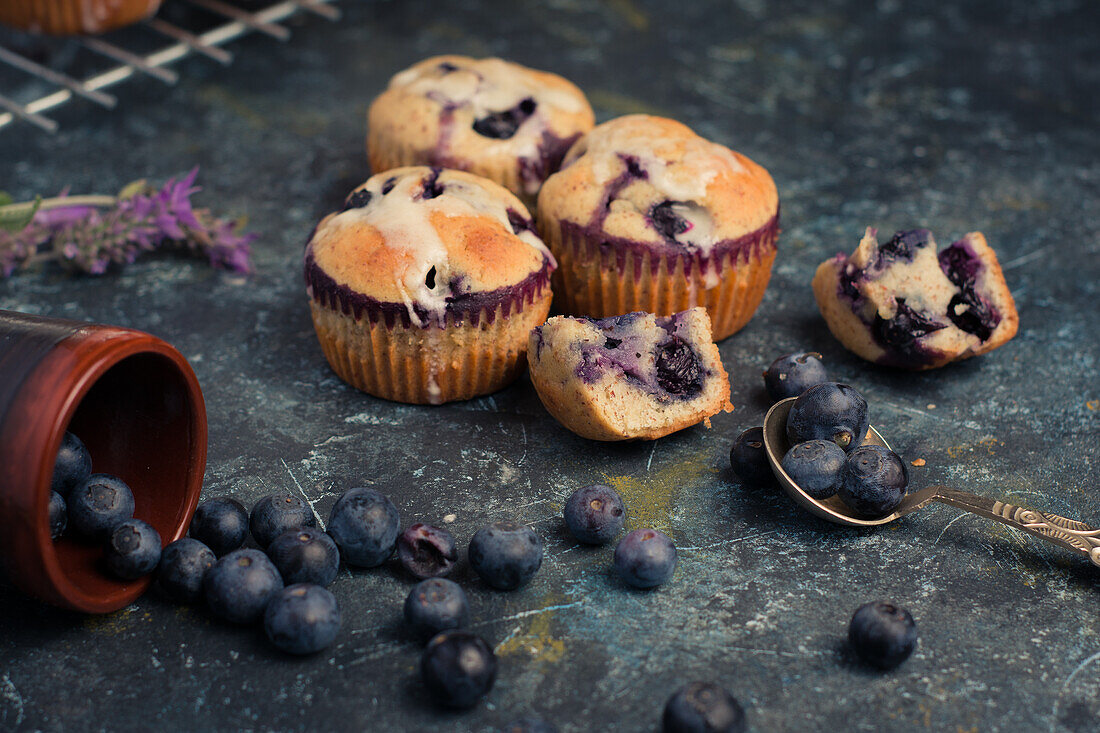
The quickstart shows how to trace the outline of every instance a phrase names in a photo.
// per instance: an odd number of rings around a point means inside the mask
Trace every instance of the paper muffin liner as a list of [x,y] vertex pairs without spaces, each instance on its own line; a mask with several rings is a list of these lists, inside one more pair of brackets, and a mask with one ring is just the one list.
[[536,280],[535,286],[460,315],[447,312],[442,323],[432,321],[419,326],[407,318],[393,317],[392,304],[353,304],[332,291],[316,293],[311,297],[311,309],[316,333],[329,364],[342,380],[374,396],[406,403],[434,404],[467,399],[501,390],[517,378],[524,368],[529,331],[546,320],[552,296],[548,277]]
[[551,221],[540,215],[538,222],[539,232],[560,265],[552,275],[556,309],[566,314],[602,318],[637,311],[668,315],[696,306],[703,306],[711,319],[715,341],[723,339],[745,326],[760,304],[769,281],[777,249],[778,219],[777,215],[757,230],[735,240],[719,243],[709,255],[682,251],[664,252],[644,243],[612,237],[569,222]]
[[27,30],[55,35],[72,35],[90,33],[101,33],[135,23],[153,14],[161,4],[161,0],[3,0],[0,4],[0,23]]

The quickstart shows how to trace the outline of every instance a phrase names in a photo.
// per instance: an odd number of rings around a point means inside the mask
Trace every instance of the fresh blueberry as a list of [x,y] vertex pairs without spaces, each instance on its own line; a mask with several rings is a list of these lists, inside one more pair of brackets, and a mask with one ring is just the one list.
[[771,399],[775,401],[798,396],[811,387],[829,381],[822,360],[822,356],[815,352],[797,352],[782,356],[775,360],[763,374],[765,387]]
[[782,467],[795,484],[812,497],[816,499],[826,499],[837,493],[843,478],[847,455],[840,447],[831,441],[817,439],[795,445],[784,456],[781,462]]
[[92,462],[90,454],[84,444],[77,436],[70,432],[65,432],[55,463],[51,483],[51,489],[60,494],[63,498],[67,498],[72,490],[82,485],[92,473]]
[[473,130],[482,136],[495,139],[508,139],[514,136],[518,129],[535,111],[537,104],[533,98],[525,98],[515,106],[509,109],[493,113],[478,119],[473,124]]
[[744,710],[735,698],[724,688],[714,683],[696,682],[679,689],[665,704],[662,721],[664,733],[743,733],[746,729],[746,719]]
[[618,544],[614,552],[613,565],[620,577],[628,584],[636,588],[647,589],[662,584],[671,578],[677,564],[677,551],[671,540],[663,533],[654,529],[647,528],[635,530],[627,534]]
[[424,637],[430,637],[444,630],[460,628],[466,626],[469,620],[469,607],[466,595],[459,585],[445,578],[430,578],[420,582],[412,588],[404,603],[404,619],[415,633]]
[[414,576],[420,579],[445,576],[451,572],[458,557],[455,540],[447,530],[422,523],[415,523],[406,529],[397,540],[397,551],[401,564]]
[[528,717],[524,717],[508,724],[502,729],[502,733],[557,733],[557,728],[553,725],[539,718]]
[[611,486],[596,484],[577,489],[569,498],[564,506],[563,515],[567,528],[578,540],[586,544],[599,545],[605,544],[615,537],[622,529],[626,518],[626,509],[620,496]]
[[267,636],[276,647],[286,653],[302,655],[315,653],[329,646],[335,639],[341,627],[341,615],[334,595],[319,585],[298,583],[276,591],[264,611],[264,626]]
[[672,336],[670,340],[657,347],[656,367],[657,371],[656,379],[659,386],[670,394],[686,397],[694,396],[702,391],[705,376],[701,362],[695,352],[684,340],[677,336]]
[[287,585],[305,583],[323,586],[331,584],[336,578],[339,567],[339,551],[334,541],[328,534],[312,527],[303,527],[282,533],[268,547],[266,552]]
[[73,490],[67,500],[69,524],[80,534],[91,539],[104,538],[117,525],[133,516],[135,505],[133,494],[130,489],[120,478],[107,474],[93,474],[79,487]]
[[217,497],[203,502],[198,507],[190,523],[189,535],[203,543],[219,557],[241,547],[247,537],[249,529],[249,517],[245,506],[235,499],[228,497]]
[[471,707],[492,688],[496,676],[497,660],[491,648],[480,636],[464,631],[447,631],[439,634],[430,641],[422,654],[420,667],[422,679],[432,696],[440,703],[448,707],[461,708]]
[[867,517],[882,517],[894,511],[904,497],[908,483],[908,471],[903,461],[892,451],[877,445],[865,445],[849,454],[839,492],[840,498],[857,514]]
[[256,621],[261,618],[271,597],[283,587],[283,582],[276,568],[264,553],[254,549],[241,549],[229,553],[218,560],[203,578],[203,593],[212,612],[219,617],[234,623],[243,624]]
[[290,493],[268,495],[259,500],[253,507],[249,522],[251,532],[256,541],[264,549],[278,536],[289,530],[315,526],[316,520],[311,508],[304,500]]
[[341,495],[333,506],[328,523],[328,531],[340,549],[345,561],[350,565],[365,567],[374,567],[381,564],[392,554],[400,528],[400,521],[397,509],[387,497],[374,489],[362,488],[353,488]]
[[51,491],[49,505],[48,509],[50,533],[51,539],[56,539],[62,535],[67,525],[67,509],[65,500],[57,491]]
[[183,538],[169,544],[162,552],[157,571],[157,583],[162,592],[171,599],[180,603],[189,603],[198,599],[202,594],[202,581],[207,572],[215,563],[217,559],[213,551],[200,541],[192,538]]
[[815,439],[831,440],[849,453],[862,443],[869,427],[867,403],[857,391],[848,385],[831,382],[827,382],[811,387],[798,397],[791,407],[786,426],[789,443],[793,445]]
[[107,567],[117,577],[128,580],[132,580],[152,573],[160,561],[162,550],[161,536],[150,524],[138,519],[130,519],[115,526],[111,533],[105,554]]
[[732,471],[744,482],[752,485],[763,486],[771,484],[775,479],[766,452],[762,427],[753,427],[741,433],[732,445],[730,452],[730,462]]
[[917,630],[912,615],[905,609],[887,601],[875,601],[862,606],[853,614],[848,631],[848,637],[851,647],[862,660],[881,669],[893,669],[909,657],[917,645]]
[[488,585],[499,590],[513,590],[527,583],[539,569],[542,563],[543,551],[541,540],[532,528],[510,521],[494,523],[476,532],[469,545],[468,555],[471,566]]

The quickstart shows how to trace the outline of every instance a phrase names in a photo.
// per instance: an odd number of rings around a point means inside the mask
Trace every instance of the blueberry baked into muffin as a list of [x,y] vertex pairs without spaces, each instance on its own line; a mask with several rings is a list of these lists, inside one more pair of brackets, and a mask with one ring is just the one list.
[[317,336],[330,365],[343,380],[371,394],[395,401],[436,404],[490,393],[508,385],[522,370],[529,331],[546,319],[551,300],[550,277],[555,261],[535,233],[528,212],[519,200],[500,185],[468,173],[425,167],[404,167],[375,175],[349,195],[342,210],[327,215],[317,226],[306,247],[304,261],[305,279]]
[[729,381],[712,338],[709,319],[704,308],[698,307],[662,318],[649,313],[637,312],[599,320],[561,316],[553,317],[531,333],[528,354],[531,379],[546,409],[566,428],[586,438],[609,441],[643,438],[655,439],[703,421],[709,426],[709,417],[723,410],[731,411]]
[[831,332],[848,349],[868,361],[913,370],[930,369],[991,351],[1011,339],[1018,329],[1018,314],[995,255],[980,232],[969,233],[940,252],[930,231],[923,229],[897,232],[888,242],[879,245],[874,228],[869,228],[852,256],[841,254],[819,265],[812,284],[818,306]]
[[779,205],[776,187],[767,171],[743,155],[702,138],[678,121],[645,115],[629,115],[599,125],[569,149],[560,172],[549,177],[538,197],[538,230],[561,265],[553,277],[558,309],[565,313],[600,318],[639,310],[667,316],[697,305],[707,308],[716,340],[738,331],[752,316],[766,291],[776,250]]
[[386,91],[373,101],[368,113],[368,153],[373,172],[405,165],[426,164],[470,171],[501,183],[532,207],[541,183],[557,168],[571,144],[594,125],[594,115],[586,98],[575,85],[561,77],[497,58],[475,59],[454,54],[426,59],[393,76]]

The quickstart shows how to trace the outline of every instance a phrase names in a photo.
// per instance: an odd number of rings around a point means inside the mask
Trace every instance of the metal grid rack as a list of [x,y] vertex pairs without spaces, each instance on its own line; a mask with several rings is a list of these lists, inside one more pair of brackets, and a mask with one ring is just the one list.
[[[127,47],[126,40],[133,37],[120,31],[105,37],[81,36],[75,40],[86,50],[118,63],[80,80],[8,48],[0,44],[0,61],[59,89],[22,104],[0,93],[0,121],[0,131],[16,121],[24,121],[52,134],[58,130],[58,123],[43,113],[61,106],[77,97],[109,109],[116,107],[117,98],[103,90],[140,74],[151,77],[170,85],[176,84],[180,74],[168,66],[194,52],[224,65],[231,64],[234,55],[221,46],[239,37],[256,31],[281,41],[289,39],[291,30],[279,23],[301,12],[308,12],[334,22],[341,17],[335,0],[283,0],[257,10],[247,10],[220,0],[185,0],[218,20],[202,31],[185,28],[164,18],[164,6],[158,15],[138,24],[138,29],[150,31],[173,42],[146,53],[139,53]],[[115,42],[116,35],[126,38]]]

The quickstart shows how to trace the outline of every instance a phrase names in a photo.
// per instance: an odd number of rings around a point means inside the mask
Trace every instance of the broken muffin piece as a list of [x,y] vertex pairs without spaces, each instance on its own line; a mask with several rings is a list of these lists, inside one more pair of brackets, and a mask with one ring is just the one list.
[[712,337],[710,320],[704,307],[697,307],[665,317],[639,312],[597,320],[583,317],[556,316],[531,332],[528,356],[531,379],[545,407],[563,426],[586,438],[608,441],[658,438],[705,420],[722,410],[731,411],[728,379]]
[[839,255],[819,265],[812,284],[818,306],[831,332],[849,350],[868,361],[911,370],[930,369],[990,351],[1010,340],[1018,329],[1018,314],[996,257],[980,232],[969,233],[939,253],[931,233],[923,228],[900,232],[881,246],[876,239],[877,230],[869,228],[852,256]]

